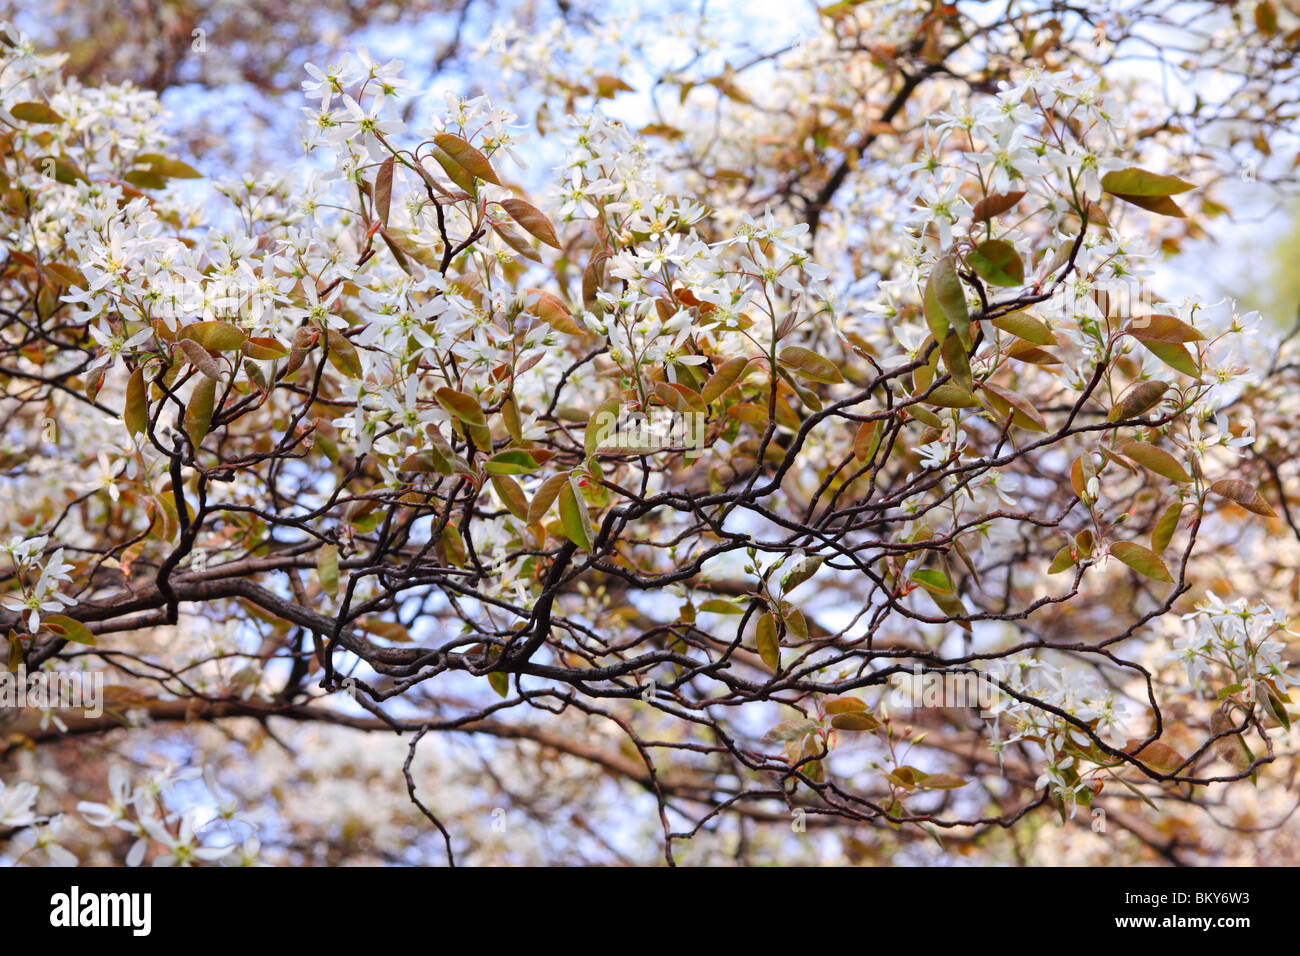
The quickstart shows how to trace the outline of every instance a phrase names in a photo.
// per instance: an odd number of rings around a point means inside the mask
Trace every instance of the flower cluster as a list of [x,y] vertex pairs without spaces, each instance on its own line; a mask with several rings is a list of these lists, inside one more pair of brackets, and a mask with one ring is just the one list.
[[64,550],[60,547],[47,557],[42,554],[48,539],[47,535],[26,539],[15,537],[0,546],[0,551],[8,555],[13,563],[14,572],[22,583],[18,594],[7,596],[0,605],[9,610],[20,612],[24,617],[30,633],[35,634],[39,628],[42,612],[59,612],[78,603],[74,598],[60,591],[61,584],[72,581],[69,573],[74,566],[63,561]]

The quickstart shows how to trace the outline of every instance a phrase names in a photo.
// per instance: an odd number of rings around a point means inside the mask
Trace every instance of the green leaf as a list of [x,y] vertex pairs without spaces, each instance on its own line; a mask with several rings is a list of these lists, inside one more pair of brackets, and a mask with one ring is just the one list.
[[854,712],[860,712],[868,710],[865,702],[858,698],[846,695],[832,698],[825,702],[825,713],[829,715],[835,715]]
[[838,368],[829,360],[815,352],[799,346],[791,346],[782,350],[779,356],[780,363],[802,377],[814,381],[826,384],[836,384],[845,381]]
[[780,666],[780,650],[775,621],[772,613],[766,612],[759,618],[756,628],[756,644],[761,660],[774,673],[778,671]]
[[588,552],[592,551],[594,535],[587,507],[577,487],[573,476],[569,475],[567,480],[559,490],[558,499],[562,527],[567,538],[581,549]]
[[1265,710],[1289,733],[1291,726],[1291,721],[1282,702],[1271,691],[1265,690],[1261,701]]
[[927,403],[938,407],[951,408],[965,408],[978,407],[980,403],[971,392],[952,382],[947,382],[937,386],[923,399]]
[[702,603],[699,608],[699,612],[729,615],[739,615],[744,613],[743,607],[737,605],[734,601],[714,598],[716,599],[710,599]]
[[232,351],[241,349],[248,337],[241,329],[231,323],[216,320],[198,322],[182,327],[177,334],[180,339],[189,339],[212,351]]
[[1114,543],[1109,552],[1123,563],[1139,573],[1154,580],[1173,584],[1174,579],[1164,562],[1152,551],[1133,542],[1122,541]]
[[133,169],[123,174],[123,180],[131,185],[141,189],[148,189],[157,190],[166,188],[166,179],[151,171],[142,169]]
[[94,646],[96,642],[95,635],[81,622],[64,615],[54,614],[41,617],[41,626],[51,631],[65,640],[81,644]]
[[1024,311],[1016,311],[991,319],[992,324],[997,328],[1007,332],[1033,344],[1043,346],[1055,346],[1057,342],[1050,330],[1042,321]]
[[601,403],[591,415],[584,430],[584,451],[588,457],[596,454],[601,445],[606,442],[617,429],[619,413],[623,407],[621,397],[615,396]]
[[1115,193],[1116,198],[1158,214],[1178,218],[1185,218],[1185,213],[1173,199],[1167,196],[1146,196]]
[[986,240],[978,245],[968,254],[967,259],[978,275],[988,283],[999,286],[1020,286],[1024,280],[1024,267],[1019,255],[1011,244],[1002,240]]
[[804,718],[780,722],[766,732],[762,739],[766,742],[784,742],[797,740],[819,729],[819,725],[814,721]]
[[288,350],[275,339],[268,337],[247,338],[240,350],[250,358],[257,361],[267,361],[282,358],[289,354]]
[[191,166],[181,161],[169,158],[160,154],[150,153],[146,154],[137,154],[134,158],[134,163],[138,165],[145,165],[152,173],[165,178],[172,178],[191,179],[202,178],[202,174]]
[[498,496],[512,515],[522,521],[527,520],[529,506],[527,497],[519,483],[507,475],[501,474],[493,474],[490,480]]
[[1108,172],[1102,177],[1101,184],[1103,189],[1110,193],[1127,197],[1160,197],[1174,195],[1193,189],[1193,185],[1173,176],[1156,174],[1134,167]]
[[1071,546],[1067,545],[1058,550],[1048,568],[1047,574],[1057,574],[1075,566],[1076,562],[1074,554],[1074,550]]
[[925,318],[936,341],[942,342],[950,329],[955,330],[969,348],[969,314],[962,285],[951,256],[945,256],[937,261],[927,281],[923,301]]
[[810,557],[804,556],[781,580],[782,594],[788,594],[800,585],[811,579],[822,566],[824,559],[818,556]]
[[209,430],[214,411],[216,382],[204,376],[196,384],[186,408],[185,417],[185,430],[196,450]]
[[501,698],[507,698],[509,691],[509,677],[506,673],[499,671],[492,671],[487,676],[491,687]]
[[17,119],[24,122],[42,124],[53,124],[65,122],[65,118],[47,105],[43,103],[31,101],[17,103],[10,109],[10,113]]
[[323,591],[332,597],[337,598],[339,582],[339,557],[337,545],[332,544],[325,544],[317,552],[317,574]]
[[951,375],[953,380],[967,392],[973,391],[974,383],[968,356],[965,347],[955,332],[951,331],[943,341],[941,348],[941,353],[945,366]]
[[528,452],[521,449],[507,449],[492,456],[485,464],[485,468],[488,473],[494,475],[510,475],[529,474],[536,471],[540,466]]
[[1137,441],[1129,441],[1119,447],[1120,453],[1137,462],[1152,472],[1180,483],[1188,483],[1193,480],[1178,460],[1168,452],[1151,444]]
[[957,789],[965,786],[970,782],[958,776],[946,773],[926,774],[917,773],[917,788],[922,790],[951,789]]
[[882,726],[881,721],[869,714],[862,712],[847,712],[834,715],[831,719],[831,727],[837,730],[848,732],[865,732],[877,730]]
[[446,386],[438,388],[435,392],[435,397],[442,408],[455,417],[471,426],[486,426],[487,422],[480,403],[472,396]]
[[436,145],[430,149],[431,154],[441,167],[451,181],[467,194],[473,194],[475,190],[473,175],[444,150]]
[[440,539],[444,552],[449,563],[456,567],[464,567],[468,559],[468,549],[463,536],[460,531],[454,524],[448,523],[442,530]]
[[62,157],[39,157],[33,161],[33,166],[44,175],[66,185],[74,185],[78,182],[90,182],[84,173],[75,165]]
[[1154,354],[1163,362],[1170,367],[1194,379],[1199,379],[1200,375],[1196,362],[1183,344],[1141,340],[1143,346]]
[[1173,502],[1162,512],[1152,532],[1152,548],[1157,554],[1164,551],[1168,546],[1177,527],[1184,506],[1182,502]]
[[330,330],[326,335],[329,362],[341,373],[355,379],[363,378],[363,371],[359,355],[356,349],[348,339],[339,332]]
[[912,572],[910,579],[924,588],[932,594],[955,594],[955,587],[947,575],[943,570],[923,568]]

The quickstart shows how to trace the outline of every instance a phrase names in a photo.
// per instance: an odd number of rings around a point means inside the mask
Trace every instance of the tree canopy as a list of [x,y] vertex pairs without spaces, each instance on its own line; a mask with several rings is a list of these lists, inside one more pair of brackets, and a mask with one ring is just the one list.
[[[752,10],[662,6],[635,15],[600,5],[421,4],[392,17],[441,18],[453,40],[410,72],[381,54],[387,12],[347,4],[337,57],[310,63],[305,25],[268,4],[253,23],[217,4],[187,4],[123,38],[158,52],[146,78],[77,20],[48,27],[76,56],[41,49],[12,22],[0,34],[0,488],[0,638],[11,676],[103,681],[102,712],[43,704],[0,708],[0,859],[34,862],[746,862],[1108,859],[1141,862],[1286,861],[1292,859],[1297,571],[1297,363],[1294,340],[1167,266],[1169,256],[1231,214],[1223,184],[1243,177],[1281,196],[1294,186],[1300,9],[1287,3],[844,3],[809,8],[798,31],[744,29]],[[159,96],[236,77],[302,109],[286,159],[207,178],[202,116],[167,117]],[[1245,268],[1211,251],[1205,272]]]

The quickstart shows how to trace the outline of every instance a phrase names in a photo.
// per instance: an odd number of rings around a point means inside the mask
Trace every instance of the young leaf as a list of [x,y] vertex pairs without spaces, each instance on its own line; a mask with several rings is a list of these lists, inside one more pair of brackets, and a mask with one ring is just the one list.
[[1124,331],[1144,342],[1184,343],[1194,341],[1205,341],[1205,335],[1194,327],[1171,315],[1148,315],[1132,321],[1125,326]]
[[527,496],[517,481],[505,474],[493,474],[490,480],[498,496],[511,514],[522,521],[527,521],[529,505]]
[[1032,315],[1023,311],[1016,311],[992,319],[992,325],[1035,345],[1046,346],[1054,346],[1058,343],[1046,325]]
[[1067,545],[1058,550],[1048,568],[1047,574],[1056,574],[1075,566],[1076,562],[1073,550],[1071,546]]
[[557,249],[561,248],[561,244],[553,226],[547,217],[536,207],[524,200],[516,198],[508,198],[500,201],[501,205],[515,222],[540,241]]
[[586,504],[578,490],[572,475],[561,487],[558,495],[561,523],[566,537],[581,549],[588,552],[592,551],[594,534]]
[[845,381],[838,368],[831,361],[811,350],[797,346],[791,346],[782,350],[778,357],[782,365],[793,370],[797,374],[809,380],[826,384],[835,384]]
[[1117,195],[1147,197],[1155,197],[1175,195],[1193,189],[1193,185],[1173,176],[1155,174],[1135,167],[1130,167],[1125,169],[1108,172],[1102,177],[1101,184],[1104,191]]
[[317,552],[317,574],[323,591],[332,597],[337,598],[339,581],[339,558],[337,545],[332,544],[325,544]]
[[209,430],[214,410],[216,381],[205,377],[199,380],[195,386],[185,412],[185,430],[195,448],[199,446]]
[[1130,441],[1120,446],[1119,451],[1126,456],[1142,465],[1152,472],[1180,483],[1190,483],[1192,479],[1180,462],[1169,453],[1149,443]]
[[527,301],[526,311],[536,315],[556,330],[570,335],[579,336],[583,334],[583,329],[577,324],[567,306],[554,294],[538,289],[526,289]]
[[705,402],[710,404],[718,399],[740,380],[749,364],[749,359],[744,356],[737,356],[722,362],[706,383],[701,392],[701,397]]
[[831,719],[831,727],[839,731],[856,732],[867,732],[879,729],[882,725],[881,721],[866,712],[854,711],[835,714]]
[[468,559],[468,549],[461,532],[454,524],[448,523],[443,529],[440,540],[448,562],[457,567],[464,567]]
[[1024,268],[1023,263],[1015,249],[1011,244],[1002,240],[985,240],[967,255],[967,260],[978,275],[990,284],[1001,286],[1017,286],[1024,283]]
[[126,390],[126,398],[123,413],[123,420],[131,435],[143,433],[146,429],[148,420],[148,409],[143,368],[136,368],[129,378]]
[[1194,379],[1199,379],[1200,375],[1196,362],[1183,344],[1157,341],[1140,340],[1145,348],[1149,350],[1168,366]]
[[1110,550],[1112,555],[1134,570],[1154,580],[1173,584],[1173,578],[1164,562],[1152,551],[1133,542],[1121,541],[1112,545]]
[[31,101],[17,103],[10,109],[10,113],[17,119],[24,122],[43,124],[55,124],[65,122],[65,118],[47,105],[43,103]]
[[861,422],[854,439],[853,445],[855,459],[862,464],[866,464],[872,460],[879,447],[881,435],[880,420]]
[[756,644],[761,660],[774,673],[780,669],[780,651],[775,620],[771,612],[766,612],[759,618],[756,628]]
[[216,320],[197,322],[183,327],[179,330],[178,337],[195,341],[204,348],[213,351],[238,351],[244,344],[248,336],[236,326],[227,322]]
[[487,422],[481,406],[476,398],[470,395],[445,386],[438,388],[435,392],[435,398],[444,410],[470,426],[486,426]]
[[41,617],[41,627],[48,629],[65,640],[86,645],[96,645],[95,635],[81,622],[64,615],[54,614]]
[[1183,502],[1172,502],[1161,514],[1152,532],[1152,550],[1157,554],[1163,552],[1168,546],[1177,527],[1183,508]]
[[1147,380],[1135,384],[1123,399],[1115,405],[1108,416],[1108,421],[1119,421],[1138,417],[1157,405],[1169,388],[1169,383],[1157,380]]
[[449,133],[440,133],[434,137],[434,143],[456,163],[474,176],[499,187],[501,182],[487,157],[463,138]]
[[339,332],[331,330],[326,333],[328,360],[337,370],[351,378],[358,379],[363,377],[363,370],[358,352],[349,340]]
[[1027,194],[1023,191],[1016,191],[1003,194],[993,193],[978,201],[972,209],[972,216],[975,221],[987,221],[1012,209]]
[[922,568],[915,571],[911,574],[910,579],[933,594],[955,594],[955,588],[947,575],[942,570]]
[[569,473],[561,473],[547,478],[538,489],[529,506],[526,518],[527,525],[536,525],[547,513],[559,494],[562,488],[568,485]]
[[374,204],[376,217],[383,226],[388,227],[389,221],[394,174],[395,158],[390,156],[381,163],[374,185]]
[[1248,482],[1236,479],[1222,479],[1211,484],[1209,491],[1221,497],[1227,498],[1246,510],[1263,517],[1277,517],[1276,513],[1261,495],[1256,487]]
[[498,476],[528,474],[537,470],[540,466],[537,462],[527,451],[520,449],[506,449],[490,457],[485,464],[485,469],[489,474]]
[[925,318],[936,341],[942,342],[950,329],[955,330],[969,348],[969,315],[963,287],[950,255],[938,260],[930,274],[925,289],[923,302]]

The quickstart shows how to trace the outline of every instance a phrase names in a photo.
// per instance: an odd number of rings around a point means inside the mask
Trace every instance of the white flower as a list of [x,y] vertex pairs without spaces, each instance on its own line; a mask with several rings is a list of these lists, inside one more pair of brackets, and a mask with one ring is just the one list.
[[24,827],[33,824],[36,819],[34,807],[39,792],[37,787],[32,783],[21,781],[8,787],[0,780],[0,827]]

